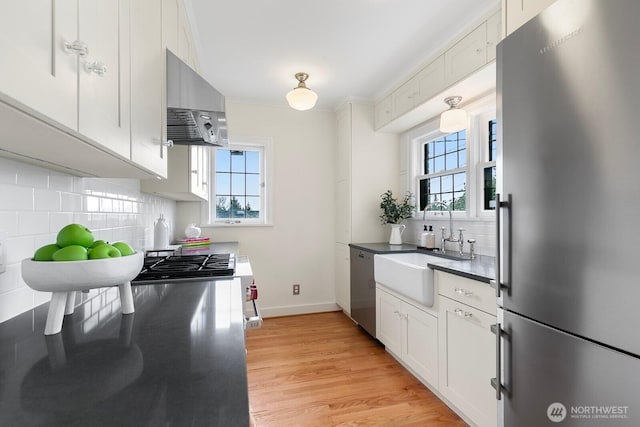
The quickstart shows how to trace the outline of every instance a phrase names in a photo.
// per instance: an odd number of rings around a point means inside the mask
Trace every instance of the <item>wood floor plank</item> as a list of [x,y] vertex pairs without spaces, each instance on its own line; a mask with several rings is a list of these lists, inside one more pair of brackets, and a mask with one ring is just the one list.
[[266,319],[261,329],[247,331],[247,359],[250,402],[258,427],[360,427],[467,426],[459,417],[385,351],[383,346],[365,333],[341,312]]

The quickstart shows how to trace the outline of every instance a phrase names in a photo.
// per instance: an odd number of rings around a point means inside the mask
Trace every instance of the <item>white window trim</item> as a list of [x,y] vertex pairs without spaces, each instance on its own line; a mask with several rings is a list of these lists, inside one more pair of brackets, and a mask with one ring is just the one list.
[[261,192],[261,211],[265,213],[261,219],[234,219],[233,221],[219,220],[212,221],[212,211],[215,207],[216,200],[215,193],[215,155],[210,156],[210,172],[209,201],[202,203],[201,216],[205,222],[200,226],[205,227],[256,227],[273,226],[274,222],[273,213],[273,168],[274,160],[273,139],[268,137],[245,137],[239,136],[229,140],[229,149],[234,149],[243,150],[255,148],[261,148],[263,156],[261,164],[262,174],[263,180]]
[[[482,131],[481,121],[486,117],[485,123],[496,116],[496,109],[495,92],[463,106],[469,117],[469,124],[467,128],[467,164],[465,168],[457,168],[456,172],[467,171],[467,209],[463,211],[452,211],[453,217],[460,219],[491,219],[495,218],[495,212],[490,210],[484,210],[482,194],[483,182],[480,178],[485,167],[495,164],[495,161],[489,162],[481,158],[488,144],[487,131]],[[418,197],[419,181],[426,176],[422,174],[422,146],[425,142],[430,141],[446,134],[439,130],[439,116],[437,116],[404,133],[401,138],[409,146],[408,155],[409,175],[407,179],[408,190]],[[443,216],[439,211],[427,211],[426,218],[438,219]],[[413,219],[422,219],[423,212],[417,209]],[[455,171],[445,171],[443,174],[449,174]]]

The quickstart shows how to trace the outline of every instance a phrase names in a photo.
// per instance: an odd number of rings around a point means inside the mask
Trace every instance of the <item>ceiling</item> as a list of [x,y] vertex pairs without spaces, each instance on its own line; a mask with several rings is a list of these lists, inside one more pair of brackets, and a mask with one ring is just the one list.
[[296,86],[295,73],[302,71],[310,75],[306,84],[320,96],[316,108],[333,109],[346,98],[375,100],[407,78],[451,40],[467,30],[467,26],[498,7],[499,0],[275,0],[184,0],[194,34],[194,39],[202,75],[229,99],[275,105],[286,105],[285,94]]

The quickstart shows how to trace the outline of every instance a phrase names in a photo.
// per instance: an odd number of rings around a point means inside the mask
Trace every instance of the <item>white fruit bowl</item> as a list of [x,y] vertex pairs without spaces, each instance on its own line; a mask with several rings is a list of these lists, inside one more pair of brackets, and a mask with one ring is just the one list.
[[137,252],[131,255],[113,258],[76,261],[35,261],[28,259],[22,260],[22,276],[26,284],[34,290],[46,292],[65,291],[79,291],[122,284],[135,278],[142,269],[144,256],[142,252]]
[[143,267],[144,252],[137,252],[131,255],[121,257],[76,261],[35,261],[28,259],[22,260],[22,277],[26,284],[34,290],[52,293],[45,329],[45,335],[52,335],[61,331],[63,316],[74,312],[75,292],[103,287],[118,286],[119,290],[123,314],[130,314],[134,312],[133,300],[130,281],[138,275]]

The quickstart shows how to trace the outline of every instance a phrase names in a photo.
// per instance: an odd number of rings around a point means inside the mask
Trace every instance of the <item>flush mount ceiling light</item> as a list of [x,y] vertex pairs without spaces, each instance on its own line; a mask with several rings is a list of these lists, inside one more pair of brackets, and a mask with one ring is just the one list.
[[461,101],[462,97],[458,96],[452,96],[445,98],[444,102],[448,104],[450,108],[442,113],[440,117],[440,131],[446,133],[450,133],[459,131],[467,127],[467,112],[457,107],[458,103]]
[[305,82],[309,77],[307,73],[300,72],[295,74],[295,77],[299,82],[297,87],[287,93],[286,98],[291,108],[302,111],[308,110],[314,107],[318,97],[316,93],[307,88]]

